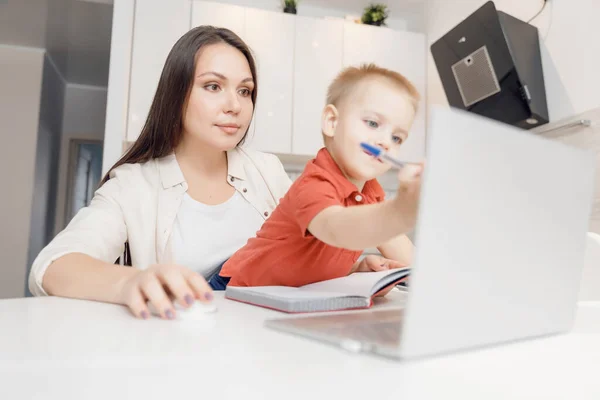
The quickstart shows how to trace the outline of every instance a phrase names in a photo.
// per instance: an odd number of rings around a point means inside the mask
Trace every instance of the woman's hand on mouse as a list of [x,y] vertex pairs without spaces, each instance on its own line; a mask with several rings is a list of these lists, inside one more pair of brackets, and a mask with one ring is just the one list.
[[120,293],[120,302],[129,307],[132,313],[139,318],[146,319],[151,315],[147,305],[147,300],[155,308],[163,319],[175,319],[175,309],[173,301],[177,302],[184,308],[190,307],[197,300],[204,302],[210,302],[213,297],[212,290],[204,278],[197,273],[183,266],[171,264],[159,264],[137,272],[123,281]]

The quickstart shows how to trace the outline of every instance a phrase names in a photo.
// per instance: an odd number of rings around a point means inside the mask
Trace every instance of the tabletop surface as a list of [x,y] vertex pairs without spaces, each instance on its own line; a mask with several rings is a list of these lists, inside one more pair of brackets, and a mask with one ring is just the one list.
[[[326,344],[270,330],[264,327],[264,319],[286,316],[281,313],[224,299],[222,293],[214,299],[219,310],[196,321],[182,320],[169,321],[155,318],[146,321],[134,319],[123,306],[52,297],[6,300],[0,301],[0,399],[86,399],[127,398],[134,399],[215,396],[219,398],[269,399],[274,398],[297,399],[332,397],[336,398],[419,399],[452,398],[472,399],[600,399],[600,302],[580,303],[575,326],[571,333],[472,351],[413,361],[396,361],[365,354],[354,354]],[[384,299],[379,299],[373,309],[403,307],[406,294],[394,291]]]

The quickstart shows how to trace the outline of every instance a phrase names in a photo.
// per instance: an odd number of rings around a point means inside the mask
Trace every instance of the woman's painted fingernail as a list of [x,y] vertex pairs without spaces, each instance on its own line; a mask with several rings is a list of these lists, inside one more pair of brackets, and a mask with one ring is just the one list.
[[205,299],[209,301],[213,299],[213,297],[212,293],[208,292],[204,294]]
[[165,312],[166,315],[168,319],[174,319],[174,314],[172,310],[168,309]]
[[184,298],[186,303],[188,304],[186,305],[192,305],[194,303],[194,299],[191,295],[187,294]]
[[149,316],[147,310],[146,312],[145,310],[141,312],[141,316],[143,320],[148,319]]

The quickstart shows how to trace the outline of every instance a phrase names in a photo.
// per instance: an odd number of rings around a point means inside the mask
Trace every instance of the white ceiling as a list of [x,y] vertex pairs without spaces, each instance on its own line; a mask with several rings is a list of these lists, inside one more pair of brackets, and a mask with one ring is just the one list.
[[0,44],[5,44],[29,47],[44,48],[67,82],[95,86],[107,86],[112,20],[112,5],[103,0],[0,0]]
[[100,86],[107,86],[109,66],[112,23],[112,14],[113,6],[100,3],[87,3],[76,0],[70,10],[68,41],[68,81]]

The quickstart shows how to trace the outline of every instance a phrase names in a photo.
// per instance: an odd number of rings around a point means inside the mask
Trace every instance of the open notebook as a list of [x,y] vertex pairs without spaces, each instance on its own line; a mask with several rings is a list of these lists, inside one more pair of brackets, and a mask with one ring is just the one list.
[[410,268],[405,268],[374,272],[358,272],[345,277],[320,282],[299,287],[273,286],[247,287],[239,287],[227,286],[225,297],[229,299],[290,313],[315,312],[367,308],[372,305],[372,298],[379,292],[387,287],[398,283],[404,280],[409,276]]

